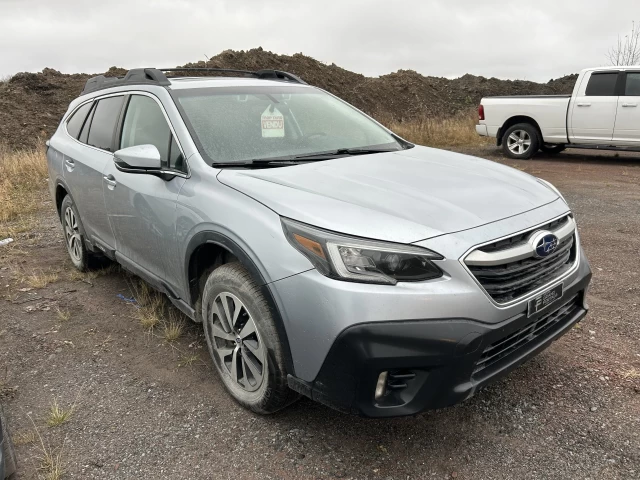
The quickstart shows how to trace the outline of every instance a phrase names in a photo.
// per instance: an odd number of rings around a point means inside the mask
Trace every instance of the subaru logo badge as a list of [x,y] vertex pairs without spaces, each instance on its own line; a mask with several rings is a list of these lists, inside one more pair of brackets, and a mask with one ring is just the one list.
[[535,257],[540,258],[546,257],[554,252],[558,246],[558,237],[549,231],[538,231],[530,238],[529,243],[533,248]]

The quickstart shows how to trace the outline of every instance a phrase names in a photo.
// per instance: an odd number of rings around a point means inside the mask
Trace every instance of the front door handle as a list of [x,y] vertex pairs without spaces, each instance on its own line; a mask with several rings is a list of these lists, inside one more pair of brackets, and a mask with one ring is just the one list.
[[637,107],[637,104],[635,103],[624,103],[623,102],[622,107]]
[[591,106],[591,103],[577,103],[577,106],[580,107],[587,107]]
[[107,183],[109,189],[112,190],[116,187],[117,183],[116,179],[115,178],[112,174],[110,174],[106,176],[103,176],[104,181]]

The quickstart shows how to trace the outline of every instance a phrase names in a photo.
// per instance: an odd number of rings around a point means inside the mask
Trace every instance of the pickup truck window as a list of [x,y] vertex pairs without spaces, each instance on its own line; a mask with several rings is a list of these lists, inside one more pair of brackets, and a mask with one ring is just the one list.
[[601,73],[597,72],[591,75],[585,94],[587,96],[616,96],[616,85],[618,77],[618,72],[606,72]]
[[640,72],[636,73],[627,73],[626,77],[625,96],[640,96]]

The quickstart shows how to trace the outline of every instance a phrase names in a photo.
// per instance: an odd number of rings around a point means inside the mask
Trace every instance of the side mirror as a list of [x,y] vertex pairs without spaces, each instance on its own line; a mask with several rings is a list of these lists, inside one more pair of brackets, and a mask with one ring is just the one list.
[[160,154],[158,150],[154,145],[147,144],[124,148],[119,150],[114,153],[114,160],[117,166],[125,170],[160,170],[162,167]]

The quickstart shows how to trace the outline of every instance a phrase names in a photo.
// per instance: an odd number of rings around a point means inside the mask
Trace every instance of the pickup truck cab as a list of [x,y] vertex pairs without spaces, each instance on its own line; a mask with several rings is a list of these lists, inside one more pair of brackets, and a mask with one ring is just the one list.
[[479,109],[479,123],[476,127],[477,134],[497,138],[497,143],[509,158],[530,159],[539,149],[549,153],[556,153],[568,148],[592,148],[622,150],[640,150],[640,66],[630,67],[608,67],[592,68],[581,71],[571,95],[483,97]]

